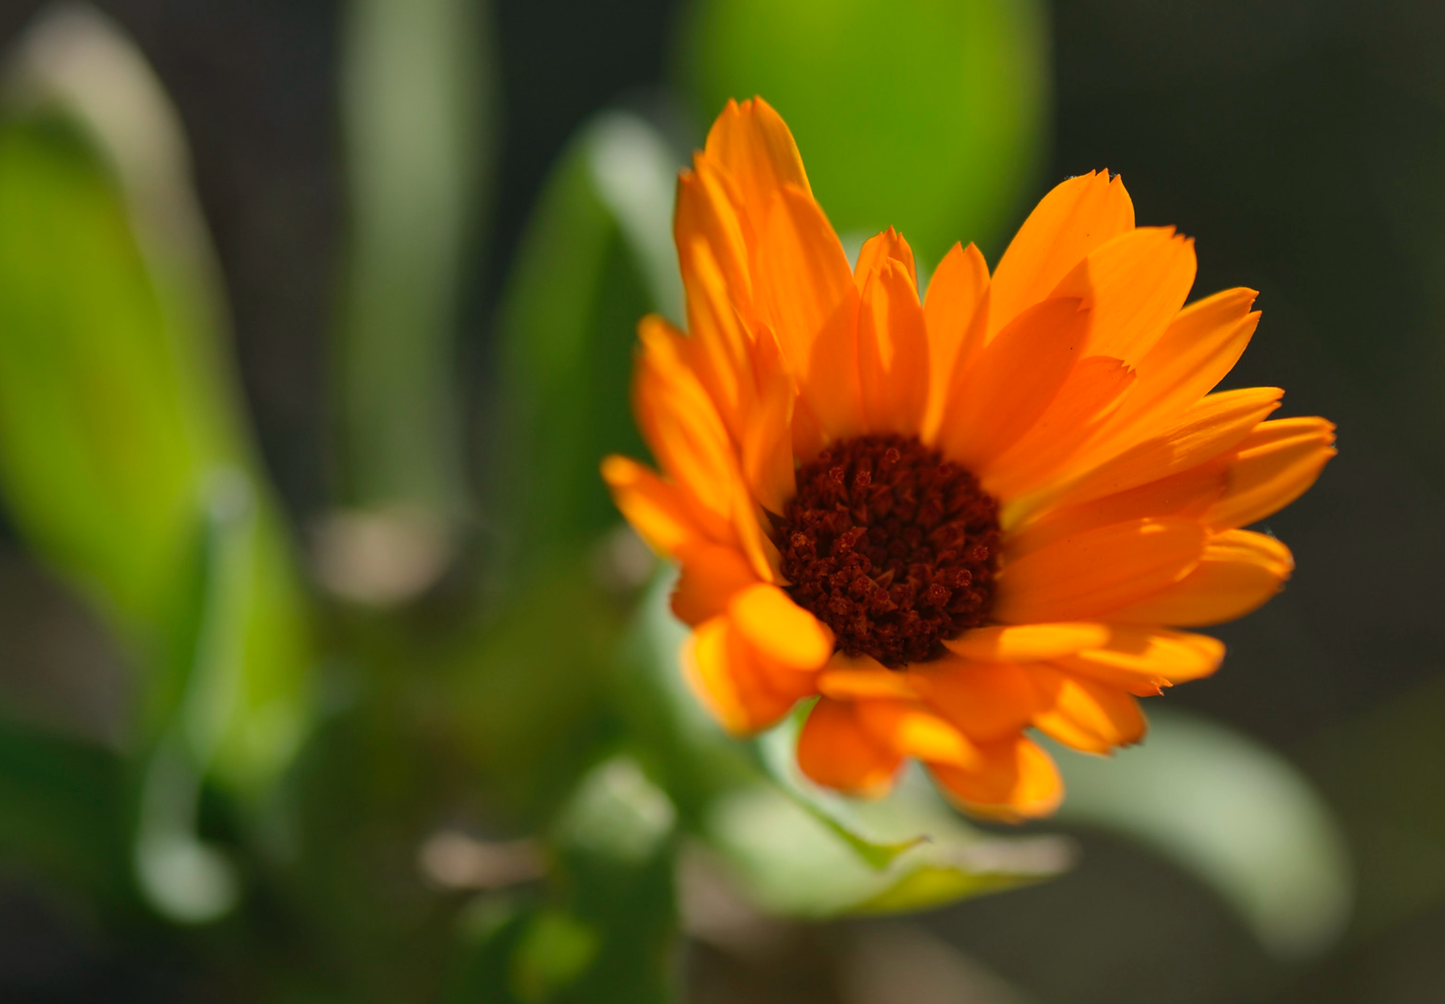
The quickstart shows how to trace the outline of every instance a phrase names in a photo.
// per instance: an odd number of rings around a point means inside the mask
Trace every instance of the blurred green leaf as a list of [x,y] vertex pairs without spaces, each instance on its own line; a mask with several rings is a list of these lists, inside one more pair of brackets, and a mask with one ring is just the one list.
[[864,237],[892,225],[903,231],[925,262],[935,263],[956,239],[988,246],[1012,219],[1039,166],[1047,123],[1048,49],[1045,12],[1036,0],[897,0],[886,5],[866,0],[697,0],[681,43],[681,65],[699,116],[709,123],[731,96],[741,100],[759,93],[779,110],[796,134],[814,191],[839,233]]
[[1059,758],[1068,793],[1058,819],[1114,831],[1136,839],[1198,876],[1232,906],[1266,947],[1282,956],[1309,956],[1327,948],[1340,934],[1351,911],[1352,877],[1343,839],[1331,814],[1305,777],[1281,756],[1231,729],[1175,709],[1153,712],[1147,743],[1105,760],[1063,752]]
[[[35,550],[106,610],[148,671],[141,711],[147,742],[170,729],[177,714],[207,748],[206,771],[251,794],[291,758],[308,716],[310,646],[302,600],[279,523],[257,476],[222,343],[222,310],[210,252],[190,189],[176,118],[140,56],[108,21],[83,8],[53,14],[31,30],[14,61],[8,111],[0,123],[0,482],[13,520]],[[242,514],[229,537],[225,597],[211,602],[194,577],[205,558],[217,505]],[[205,705],[183,706],[193,665],[224,665]]]
[[674,577],[669,571],[658,576],[641,604],[634,657],[641,661],[634,682],[632,733],[682,810],[682,823],[715,851],[760,907],[776,913],[810,918],[918,910],[1055,875],[1071,862],[1072,845],[1055,837],[997,838],[973,829],[945,804],[919,772],[908,773],[892,795],[875,803],[849,799],[816,786],[799,772],[794,751],[800,711],[750,745],[726,736],[684,685],[678,656],[687,631],[672,615],[666,603]]
[[411,503],[435,520],[455,520],[463,499],[455,357],[463,267],[491,174],[495,125],[495,62],[487,0],[351,0],[343,40],[342,91],[351,215],[348,269],[338,351],[345,476],[353,505]]
[[676,310],[680,298],[670,248],[670,221],[674,172],[667,146],[640,118],[609,112],[591,123],[569,147],[552,173],[526,233],[508,285],[501,316],[502,342],[498,389],[501,400],[488,431],[493,457],[486,467],[488,514],[505,531],[510,567],[539,565],[545,552],[570,556],[616,522],[616,512],[596,470],[607,452],[645,455],[630,414],[628,390],[636,323],[650,309]]
[[632,758],[616,756],[596,766],[583,777],[559,813],[550,833],[551,864],[544,898],[526,904],[490,897],[480,900],[463,916],[461,934],[465,960],[458,968],[448,1000],[573,1004],[665,1004],[678,998],[674,953],[677,940],[673,864],[676,813],[666,795],[649,781]]
[[555,942],[565,933],[567,968],[577,974],[566,982],[565,993],[550,994],[545,999],[590,1004],[659,1004],[676,999],[673,951],[676,940],[676,912],[673,882],[673,857],[676,813],[667,795],[653,785],[631,758],[619,755],[590,770],[559,817],[552,836],[557,868],[553,892],[566,904],[571,920],[548,935]]
[[516,997],[523,1002],[537,1002],[552,999],[575,984],[597,957],[603,935],[597,929],[560,910],[544,909],[536,913],[527,925],[516,948],[512,961],[510,982]]
[[125,769],[119,757],[109,751],[45,735],[11,722],[0,721],[0,842],[0,855],[13,867],[32,868],[111,907],[129,901],[132,895],[124,852],[128,819],[124,801]]
[[740,790],[716,800],[702,834],[758,906],[773,913],[809,918],[917,911],[1051,877],[1063,870],[1073,858],[1070,844],[1055,837],[994,838],[971,829],[937,801],[927,781],[917,774],[906,779],[890,797],[875,805],[859,806],[856,817],[843,821],[824,810],[809,807],[777,787],[760,785]]

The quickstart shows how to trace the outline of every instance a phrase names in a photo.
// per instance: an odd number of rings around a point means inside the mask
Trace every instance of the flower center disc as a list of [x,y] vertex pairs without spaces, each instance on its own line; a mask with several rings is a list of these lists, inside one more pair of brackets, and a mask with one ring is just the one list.
[[833,445],[797,471],[797,493],[774,523],[773,537],[782,555],[781,569],[793,599],[834,630],[838,649],[851,656],[867,655],[892,668],[941,655],[941,641],[985,622],[992,603],[1000,532],[996,504],[970,472],[952,464],[914,438],[891,435],[866,435]]

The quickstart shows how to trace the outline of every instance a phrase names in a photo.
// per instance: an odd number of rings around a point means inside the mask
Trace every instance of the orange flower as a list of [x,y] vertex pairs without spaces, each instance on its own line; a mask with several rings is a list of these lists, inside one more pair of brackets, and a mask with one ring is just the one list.
[[1063,793],[1052,759],[1024,733],[1032,727],[1077,750],[1100,754],[1141,739],[1147,726],[1134,698],[1213,673],[1224,653],[1218,640],[1174,629],[1220,623],[1250,612],[1277,592],[1293,567],[1290,551],[1272,537],[1240,528],[1279,510],[1307,489],[1333,454],[1333,425],[1319,417],[1267,421],[1283,392],[1269,387],[1210,393],[1239,357],[1258,323],[1253,290],[1232,289],[1184,306],[1196,273],[1193,243],[1170,228],[1139,228],[1122,181],[1103,172],[1072,178],[1051,191],[1029,217],[991,275],[977,248],[953,246],[934,271],[921,303],[913,252],[892,228],[866,241],[853,268],[811,191],[790,131],[761,98],[727,106],[679,184],[675,234],[687,299],[688,336],[654,315],[643,320],[634,391],[637,420],[664,475],[615,455],[602,466],[619,508],[647,542],[682,566],[672,608],[693,630],[685,660],[696,690],[728,728],[742,734],[771,726],[803,698],[818,697],[798,740],[799,766],[818,783],[862,795],[885,792],[906,757],[919,758],[953,799],[972,812],[1013,820],[1050,813]]

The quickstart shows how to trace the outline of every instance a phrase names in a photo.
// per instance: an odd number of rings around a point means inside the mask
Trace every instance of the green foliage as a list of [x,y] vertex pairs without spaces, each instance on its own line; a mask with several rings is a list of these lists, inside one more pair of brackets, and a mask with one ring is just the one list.
[[1307,956],[1321,951],[1337,938],[1350,913],[1352,876],[1337,824],[1308,781],[1280,755],[1223,726],[1176,710],[1153,714],[1147,744],[1106,761],[1063,753],[1060,757],[1069,794],[1059,819],[1112,830],[1139,840],[1198,876],[1230,904],[1269,950],[1286,957]]
[[[652,291],[677,287],[665,278],[668,214],[654,211],[650,220],[618,216],[619,205],[645,212],[659,203],[658,184],[672,186],[666,146],[640,119],[611,114],[593,123],[574,141],[550,176],[513,268],[501,313],[502,338],[497,382],[501,401],[488,429],[492,448],[484,483],[486,510],[499,528],[514,565],[534,565],[548,555],[574,553],[616,522],[616,514],[596,469],[609,452],[644,453],[630,414],[628,388],[636,322],[659,300]],[[618,182],[646,185],[652,178],[652,188],[631,199]],[[671,194],[664,194],[660,204],[670,207]]]
[[353,504],[411,503],[435,518],[455,520],[463,515],[460,415],[453,359],[466,256],[491,171],[495,84],[486,5],[476,0],[359,0],[349,7],[342,79],[351,202],[349,262],[339,344],[340,407],[349,499]]
[[125,848],[126,812],[121,793],[125,765],[112,752],[67,741],[8,722],[0,722],[0,839],[0,853],[6,860],[25,862],[27,866],[110,907],[125,905],[130,898]]
[[892,224],[909,239],[924,262],[935,263],[955,240],[992,247],[1032,187],[1044,144],[1048,101],[1048,48],[1043,8],[1033,0],[899,0],[884,4],[863,0],[698,0],[685,33],[681,68],[700,121],[710,122],[728,98],[765,97],[786,118],[802,150],[814,191],[838,231],[860,240]]
[[[760,910],[802,921],[922,910],[1052,877],[1069,864],[1072,845],[1051,836],[998,836],[965,824],[916,770],[886,799],[866,804],[819,789],[796,770],[796,717],[751,744],[724,734],[686,688],[678,657],[686,632],[667,608],[672,578],[623,530],[596,468],[608,452],[646,456],[628,405],[635,323],[649,309],[680,321],[683,307],[669,224],[679,152],[642,116],[609,111],[586,125],[550,172],[503,290],[487,450],[479,466],[484,569],[459,561],[443,587],[398,604],[327,604],[308,593],[250,443],[225,345],[224,305],[171,109],[132,46],[90,13],[66,23],[84,59],[54,60],[0,119],[0,491],[23,543],[102,611],[138,672],[136,719],[118,750],[96,750],[0,720],[0,856],[119,915],[208,927],[196,939],[231,993],[270,1000],[662,1004],[679,998],[678,854],[700,844]],[[488,171],[492,58],[481,0],[355,0],[348,13],[342,88],[352,216],[337,346],[345,505],[410,505],[452,532],[468,519],[454,359],[459,296]],[[703,0],[686,35],[684,74],[705,117],[728,96],[763,92],[795,126],[821,200],[840,229],[861,233],[896,224],[933,260],[956,238],[993,240],[1029,181],[1045,118],[1042,15],[1032,0],[907,1],[899,5]],[[1164,720],[1152,762],[1122,756],[1106,782],[1071,764],[1073,819],[1132,833],[1198,871],[1284,950],[1322,943],[1340,917],[1346,893],[1329,821],[1298,777],[1257,748],[1208,727]],[[539,855],[542,872],[438,874],[421,853],[439,831],[478,851],[519,842]],[[1255,789],[1228,788],[1223,776],[1253,778]],[[1184,799],[1164,779],[1189,778]],[[1245,820],[1244,837],[1217,822]]]
[[[13,118],[0,128],[0,473],[12,515],[40,554],[102,606],[137,649],[150,681],[144,708],[148,735],[163,733],[178,712],[190,716],[186,728],[218,774],[245,788],[265,782],[294,751],[304,725],[308,655],[304,621],[279,526],[252,479],[228,395],[216,394],[215,332],[204,327],[197,289],[167,299],[173,288],[158,280],[138,239],[118,181],[72,120],[46,113]],[[182,710],[194,667],[215,675],[204,706]],[[212,589],[203,583],[212,574],[224,578]]]

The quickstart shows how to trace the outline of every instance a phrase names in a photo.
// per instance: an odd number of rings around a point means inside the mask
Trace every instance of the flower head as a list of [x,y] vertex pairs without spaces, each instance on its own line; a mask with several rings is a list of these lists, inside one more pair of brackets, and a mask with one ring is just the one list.
[[675,234],[686,294],[687,335],[655,316],[642,320],[634,394],[638,422],[663,474],[617,456],[602,467],[619,507],[641,536],[682,567],[672,608],[693,629],[685,661],[698,693],[726,726],[740,734],[772,726],[800,700],[818,697],[799,736],[798,763],[818,783],[864,795],[885,791],[906,757],[921,760],[952,799],[975,812],[1012,820],[1051,812],[1063,793],[1052,759],[1025,734],[1032,728],[1078,750],[1100,754],[1141,739],[1147,726],[1135,699],[1216,671],[1224,649],[1214,638],[1176,629],[1220,623],[1251,611],[1277,592],[1294,567],[1290,552],[1272,537],[1242,529],[1299,497],[1333,454],[1333,425],[1320,418],[1269,419],[1283,393],[1272,387],[1211,393],[1241,355],[1258,322],[1253,290],[1231,289],[1184,306],[1196,273],[1193,243],[1170,228],[1139,228],[1122,181],[1103,172],[1072,178],[1053,189],[1028,218],[991,275],[978,249],[955,245],[935,268],[922,300],[912,249],[892,228],[866,241],[853,268],[810,189],[792,134],[771,106],[759,98],[726,107],[679,184]]

